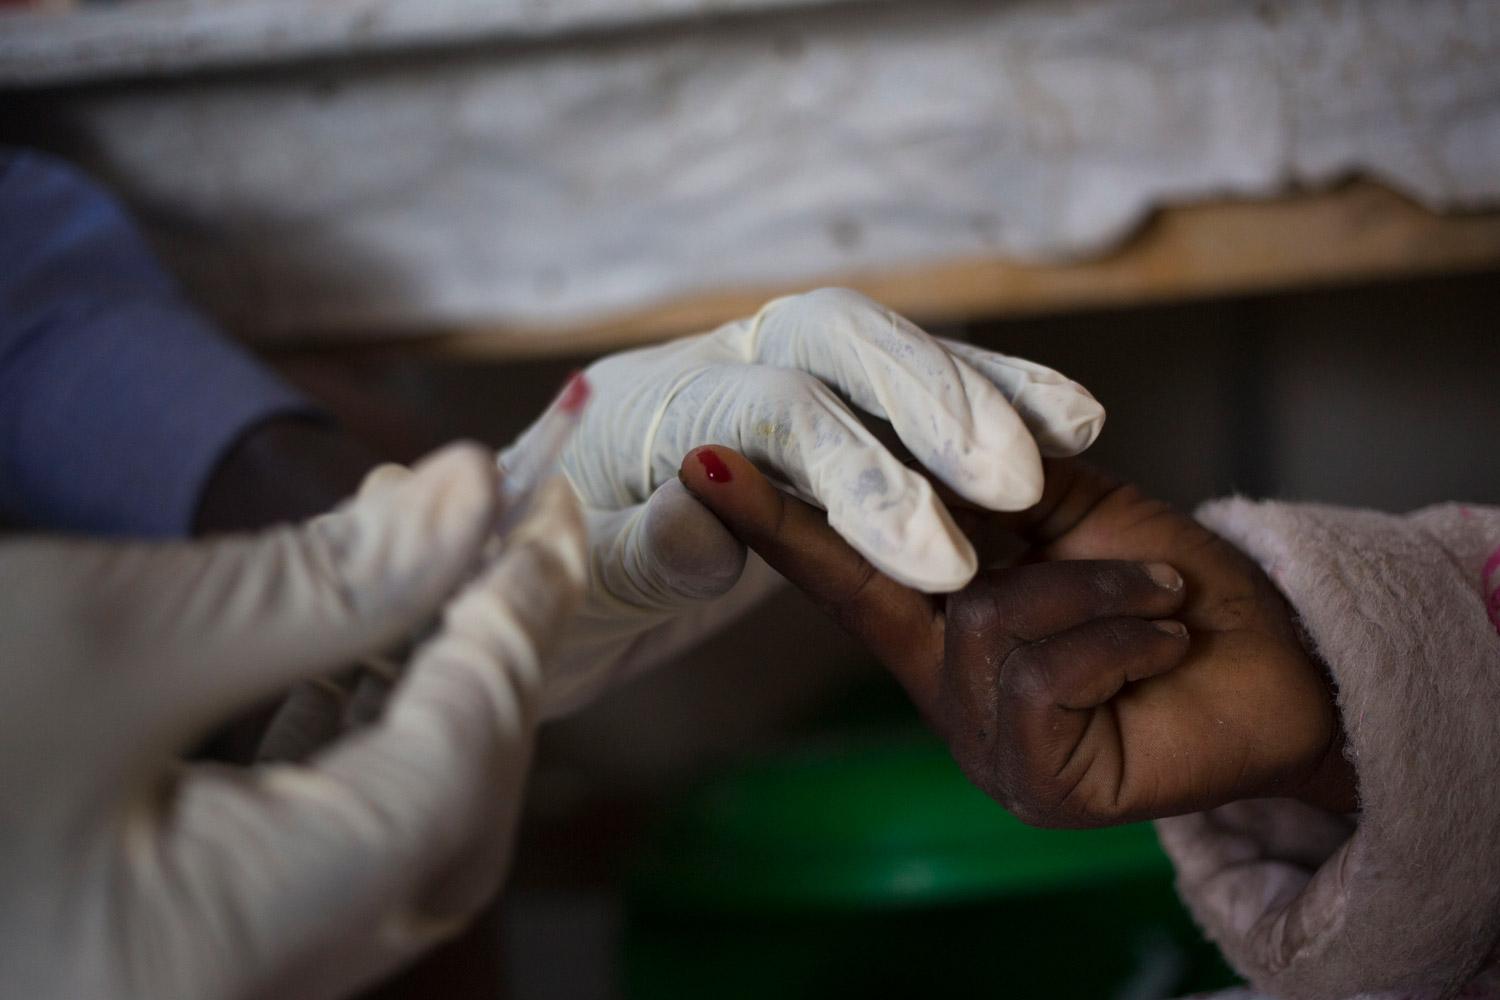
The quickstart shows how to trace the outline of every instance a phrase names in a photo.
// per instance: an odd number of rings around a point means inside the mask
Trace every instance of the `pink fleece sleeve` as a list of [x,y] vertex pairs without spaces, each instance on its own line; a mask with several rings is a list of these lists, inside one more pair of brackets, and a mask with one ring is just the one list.
[[1345,818],[1284,799],[1255,800],[1158,822],[1160,838],[1177,867],[1179,888],[1201,925],[1255,987],[1287,1000],[1378,997],[1500,996],[1500,716],[1500,509],[1445,505],[1402,516],[1320,506],[1226,500],[1207,505],[1198,518],[1255,557],[1295,606],[1310,644],[1331,669],[1359,783],[1360,813]]

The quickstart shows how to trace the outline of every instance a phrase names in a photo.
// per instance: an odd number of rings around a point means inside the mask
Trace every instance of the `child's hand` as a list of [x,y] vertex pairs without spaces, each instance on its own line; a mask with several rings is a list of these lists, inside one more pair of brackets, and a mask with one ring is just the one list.
[[[971,529],[983,557],[986,544],[1026,545],[1027,564],[982,572],[969,587],[944,599],[920,594],[879,575],[829,530],[820,512],[778,492],[737,454],[715,447],[694,452],[683,465],[682,480],[737,534],[874,650],[904,685],[973,781],[1023,819],[1037,825],[1088,826],[1177,814],[1254,796],[1294,796],[1337,810],[1353,809],[1353,772],[1342,756],[1341,729],[1323,673],[1302,648],[1284,601],[1263,573],[1235,548],[1193,520],[1078,463],[1052,463],[1042,504],[1019,516],[973,512]],[[731,478],[710,479],[700,458],[705,450],[717,457]]]
[[[1284,601],[1264,573],[1232,545],[1169,506],[1074,462],[1052,466],[1050,496],[1018,526],[1034,546],[1029,557],[1048,560],[1131,560],[1123,563],[1043,562],[987,573],[947,601],[943,667],[936,701],[944,735],[973,781],[1032,823],[1075,826],[1172,815],[1251,797],[1297,795],[1340,810],[1354,808],[1337,715],[1321,670],[1304,651]],[[1184,581],[1177,592],[1155,585],[1151,577],[1176,577]]]

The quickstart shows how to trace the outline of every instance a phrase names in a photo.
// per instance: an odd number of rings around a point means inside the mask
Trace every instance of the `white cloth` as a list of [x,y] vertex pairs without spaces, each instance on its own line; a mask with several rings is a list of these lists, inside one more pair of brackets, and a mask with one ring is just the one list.
[[[247,538],[162,546],[22,536],[0,541],[0,677],[0,981],[7,996],[30,998],[318,998],[342,995],[382,974],[463,923],[496,889],[506,867],[544,679],[542,653],[575,603],[584,582],[583,526],[570,492],[559,479],[543,490],[527,519],[488,556],[482,556],[500,502],[490,455],[460,445],[427,462],[399,484],[366,490],[354,503],[306,525]],[[443,624],[419,647],[381,720],[298,764],[263,765],[250,769],[178,764],[175,754],[234,711],[386,647],[441,612]]]
[[[1159,206],[1227,196],[1259,197],[1365,173],[1437,211],[1479,207],[1500,202],[1500,5],[1491,0],[1070,0],[832,2],[821,0],[221,0],[217,2],[96,5],[69,17],[0,17],[0,80],[91,84],[55,89],[37,123],[137,208],[194,297],[233,329],[265,338],[338,330],[351,337],[454,326],[574,324],[698,291],[785,286],[815,278],[971,258],[1055,261],[1099,254],[1121,241]],[[1349,239],[1386,239],[1378,217]],[[140,77],[193,73],[189,83]],[[402,58],[361,58],[404,47]]]

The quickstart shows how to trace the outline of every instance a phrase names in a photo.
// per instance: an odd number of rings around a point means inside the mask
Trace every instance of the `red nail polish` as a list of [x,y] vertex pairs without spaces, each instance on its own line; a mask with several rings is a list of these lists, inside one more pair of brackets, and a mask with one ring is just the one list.
[[717,454],[707,449],[701,449],[695,453],[697,459],[704,469],[709,480],[714,482],[725,483],[732,481],[732,473],[728,467]]

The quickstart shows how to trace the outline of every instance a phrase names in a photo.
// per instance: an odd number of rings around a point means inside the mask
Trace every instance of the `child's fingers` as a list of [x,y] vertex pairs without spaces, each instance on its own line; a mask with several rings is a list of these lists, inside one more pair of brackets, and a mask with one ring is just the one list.
[[1013,701],[1012,711],[1036,716],[1033,722],[1045,728],[1052,723],[1055,709],[1086,710],[1105,704],[1127,684],[1169,671],[1182,661],[1189,649],[1188,631],[1180,622],[1120,617],[1096,619],[1044,640],[1019,647],[1006,659],[1000,680],[1001,697]]
[[[990,759],[977,770],[989,779],[985,789],[1024,822],[1038,826],[1075,828],[1114,824],[1141,818],[1142,797],[1135,785],[1145,780],[1126,764],[1130,750],[1123,742],[1117,714],[1104,708],[1129,683],[1166,673],[1182,662],[1189,649],[1188,631],[1177,622],[1152,622],[1136,618],[1100,618],[1039,641],[1016,645],[1000,662],[991,680],[991,723],[984,728],[995,735],[984,748]],[[950,650],[948,669],[955,667]]]
[[1182,605],[1185,590],[1181,576],[1167,564],[1108,560],[1076,560],[1031,564],[982,574],[969,587],[947,598],[949,655],[982,657],[999,640],[1031,642],[1060,633],[1097,618],[1131,617],[1153,619],[1173,615]]
[[1184,583],[1170,566],[1130,562],[1083,560],[1030,564],[984,574],[965,590],[949,596],[941,683],[943,728],[961,762],[982,787],[1025,822],[1048,826],[1088,826],[1117,821],[1119,809],[1131,807],[1124,793],[1124,751],[1113,713],[1092,710],[1114,698],[1127,683],[1167,671],[1180,663],[1188,648],[1186,630],[1172,622],[1152,623],[1176,613],[1184,599]]
[[824,513],[776,489],[747,459],[722,445],[697,448],[686,456],[678,473],[682,483],[738,537],[757,552],[767,563],[803,591],[845,629],[863,642],[891,669],[920,703],[931,688],[942,653],[942,627],[936,604],[927,596],[881,574],[830,527]]

